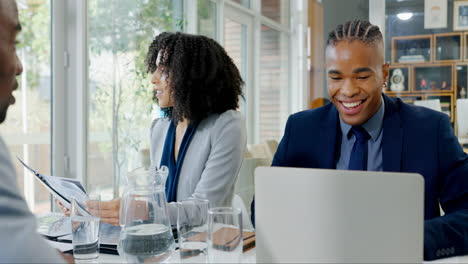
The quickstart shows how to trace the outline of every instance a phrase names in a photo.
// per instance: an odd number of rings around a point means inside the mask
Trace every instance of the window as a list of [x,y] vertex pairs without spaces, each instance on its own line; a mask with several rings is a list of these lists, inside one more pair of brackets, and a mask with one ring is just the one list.
[[[289,5],[297,1],[262,1],[261,6],[253,5],[251,11],[226,1],[224,9],[224,37],[222,42],[228,53],[233,59],[241,72],[246,84],[244,92],[246,100],[242,102],[241,110],[246,117],[249,143],[260,143],[270,139],[280,140],[283,133],[286,120],[290,110],[290,104],[291,80],[289,67],[291,52],[289,47],[291,39]],[[247,7],[247,1],[233,1],[240,3]]]
[[226,18],[224,28],[225,35],[224,42],[224,47],[229,54],[232,59],[239,70],[244,80],[246,76],[247,44],[247,25],[236,22]]
[[[145,0],[137,1],[115,0],[60,1],[42,0],[21,0],[20,5],[20,16],[33,26],[25,27],[23,47],[20,51],[25,67],[22,85],[29,88],[16,92],[17,105],[13,106],[9,114],[8,123],[0,128],[14,155],[20,156],[33,167],[43,173],[83,180],[89,192],[100,192],[107,198],[119,196],[119,189],[127,172],[142,165],[142,155],[149,146],[149,130],[152,120],[159,115],[159,110],[152,100],[150,77],[146,72],[144,60],[149,45],[156,35],[164,31],[182,31],[205,35],[215,39],[224,46],[237,65],[246,84],[244,92],[246,100],[240,100],[240,108],[246,119],[249,143],[258,143],[271,138],[279,140],[283,133],[286,118],[290,113],[291,90],[303,88],[291,86],[292,74],[299,76],[299,71],[289,70],[287,66],[291,63],[292,41],[295,34],[290,25],[289,6],[302,1],[274,1],[274,8],[270,8],[267,2],[243,0]],[[29,175],[23,175],[22,168],[18,166],[19,182],[30,205],[38,209],[43,203],[46,212],[50,206],[50,195]],[[269,103],[281,104],[274,109],[267,108]],[[270,18],[268,14],[276,13],[276,18]],[[23,98],[27,98],[27,103],[23,105]],[[58,89],[51,89],[51,83]],[[299,47],[303,42],[297,41]]]
[[230,0],[237,3],[247,8],[250,8],[250,0]]
[[0,127],[0,131],[11,152],[12,162],[16,169],[19,188],[23,193],[28,205],[33,212],[38,213],[50,211],[50,196],[48,191],[36,180],[34,175],[30,173],[16,160],[17,156],[41,173],[51,175],[51,105],[52,101],[51,94],[51,37],[50,29],[51,25],[50,0],[42,1],[18,1],[19,15],[20,21],[23,25],[23,29],[19,36],[19,43],[18,55],[23,64],[24,70],[23,74],[18,78],[19,84],[18,90],[14,92],[16,103],[9,108],[6,120]]
[[261,0],[261,7],[262,15],[278,23],[289,25],[289,21],[290,15],[289,10],[290,1],[288,0]]
[[126,1],[90,0],[88,6],[88,48],[89,60],[88,77],[88,118],[87,185],[89,191],[98,190],[102,193],[118,197],[120,182],[128,171],[141,166],[139,154],[144,149],[149,147],[149,130],[152,119],[156,116],[157,111],[153,107],[150,77],[146,72],[144,61],[149,45],[155,36],[164,31],[181,31],[183,26],[182,7],[182,1]]
[[289,50],[288,39],[284,34],[267,26],[263,25],[261,29],[260,78],[259,110],[260,117],[259,132],[261,141],[272,139],[280,140],[283,134],[285,121],[284,114],[287,113],[288,101],[289,74],[288,69]]
[[217,39],[217,34],[216,27],[217,21],[216,10],[217,6],[216,3],[211,0],[198,0],[198,17],[197,15],[198,34],[204,35],[213,39]]
[[[253,49],[252,45],[253,41],[253,20],[251,16],[244,14],[234,8],[226,6],[224,12],[224,21],[223,30],[224,34],[223,43],[225,49],[229,55],[233,60],[239,71],[245,84],[243,91],[244,95],[244,99],[240,99],[239,102],[240,110],[248,120],[248,113],[253,110],[251,99],[247,98],[254,98],[252,91],[253,86],[252,81],[252,74],[251,72],[253,60],[252,56],[249,56]],[[253,134],[252,127],[247,126],[250,131],[249,134]]]

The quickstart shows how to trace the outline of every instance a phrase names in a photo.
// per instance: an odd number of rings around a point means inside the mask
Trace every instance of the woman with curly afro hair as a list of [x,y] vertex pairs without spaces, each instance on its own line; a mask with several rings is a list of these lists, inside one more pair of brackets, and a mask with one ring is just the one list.
[[[152,168],[165,165],[169,168],[169,175],[166,182],[166,195],[172,224],[176,224],[177,211],[176,202],[191,198],[208,199],[211,206],[231,206],[236,181],[246,147],[246,131],[244,119],[238,109],[244,83],[236,66],[223,48],[215,41],[204,36],[165,32],[158,35],[151,44],[146,59],[147,69],[152,76],[154,98],[164,113],[164,117],[155,119],[151,126],[151,141],[150,148]],[[119,205],[118,200],[101,203],[101,215],[104,222],[118,224],[118,215]]]

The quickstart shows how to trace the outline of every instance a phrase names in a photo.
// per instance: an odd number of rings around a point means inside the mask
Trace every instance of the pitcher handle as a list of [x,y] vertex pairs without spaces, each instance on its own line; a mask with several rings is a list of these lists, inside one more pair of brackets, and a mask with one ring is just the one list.
[[126,202],[125,202],[128,191],[124,191],[120,199],[119,217],[119,224],[122,229],[124,228],[125,223],[124,219],[125,219],[126,206]]
[[[156,166],[154,166],[155,173],[156,179],[157,184],[164,187],[166,183],[167,178],[169,173],[169,170],[167,166],[164,165],[160,167]],[[160,179],[160,183],[158,179],[158,177]]]

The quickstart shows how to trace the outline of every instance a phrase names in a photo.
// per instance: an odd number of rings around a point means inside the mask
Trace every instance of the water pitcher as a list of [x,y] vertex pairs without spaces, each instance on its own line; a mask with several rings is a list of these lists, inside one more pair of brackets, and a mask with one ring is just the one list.
[[149,168],[154,171],[138,170],[130,173],[127,178],[127,185],[124,190],[121,201],[120,214],[120,224],[122,228],[118,248],[119,254],[125,257],[129,263],[158,262],[164,261],[170,257],[175,248],[175,243],[171,228],[165,195],[165,183],[168,173],[168,168],[164,166],[160,168]]

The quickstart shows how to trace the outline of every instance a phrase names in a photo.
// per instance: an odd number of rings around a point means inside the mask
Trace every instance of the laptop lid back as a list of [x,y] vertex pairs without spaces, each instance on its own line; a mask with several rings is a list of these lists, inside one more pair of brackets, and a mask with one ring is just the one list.
[[277,167],[258,167],[255,172],[255,190],[257,262],[273,263],[278,262],[304,262],[393,263],[403,262],[410,263],[421,263],[423,258],[424,192],[424,181],[422,175],[409,173],[369,172]]

